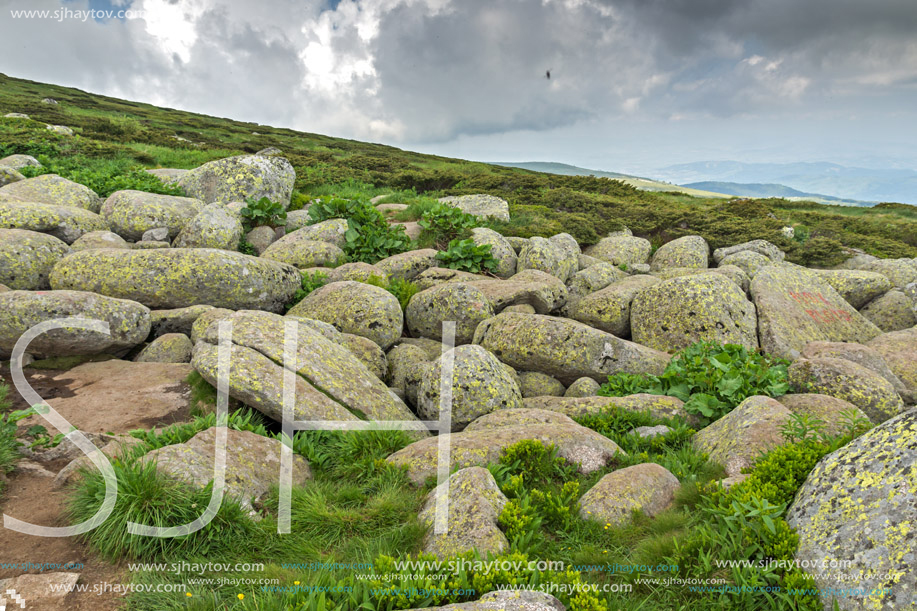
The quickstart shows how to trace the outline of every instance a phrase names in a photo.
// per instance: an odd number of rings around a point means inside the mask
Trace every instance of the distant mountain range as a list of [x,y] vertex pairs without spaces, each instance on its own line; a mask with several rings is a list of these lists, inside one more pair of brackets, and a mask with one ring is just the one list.
[[851,201],[876,202],[893,202],[917,204],[917,170],[905,169],[877,169],[850,167],[825,162],[772,164],[764,163],[745,163],[733,161],[707,161],[668,166],[654,172],[660,179],[682,185],[713,184],[732,184],[731,190],[735,191],[740,185],[746,192],[760,185],[783,185],[804,194],[820,194],[824,198],[831,197]]
[[705,182],[690,183],[682,186],[694,189],[716,192],[740,197],[767,198],[773,197],[794,200],[805,200],[832,205],[863,206],[874,206],[877,202],[853,200],[813,193],[806,193],[781,184],[743,183],[704,181]]

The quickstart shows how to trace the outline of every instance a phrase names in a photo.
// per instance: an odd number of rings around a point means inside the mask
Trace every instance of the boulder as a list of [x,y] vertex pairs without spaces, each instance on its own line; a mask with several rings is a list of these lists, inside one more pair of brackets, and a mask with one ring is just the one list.
[[[483,555],[490,553],[497,555],[510,545],[499,526],[498,519],[508,499],[504,496],[490,472],[484,467],[469,467],[453,473],[448,480],[429,493],[419,514],[419,521],[429,527],[422,544],[423,552],[445,559],[474,550]],[[436,499],[448,490],[448,501],[446,525],[447,531],[442,534],[435,534]]]
[[491,253],[497,264],[495,275],[501,278],[508,278],[517,272],[517,256],[515,251],[508,241],[499,233],[493,230],[486,228],[480,227],[472,230],[472,238],[477,245],[491,245]]
[[70,245],[86,233],[109,230],[107,222],[95,213],[74,207],[0,199],[0,228],[19,228],[49,234]]
[[16,182],[26,180],[25,176],[16,170],[12,168],[0,165],[0,188]]
[[190,337],[194,323],[203,313],[214,309],[212,305],[199,305],[166,310],[151,310],[151,333],[154,338],[171,333],[180,333]]
[[438,285],[449,283],[461,283],[478,282],[491,280],[491,277],[447,268],[430,268],[417,275],[412,281],[417,286],[419,291],[423,291]]
[[336,264],[346,260],[346,255],[339,247],[329,242],[304,239],[304,234],[300,231],[288,234],[274,242],[262,253],[261,257],[302,268],[313,267],[332,267]]
[[811,270],[839,293],[851,306],[858,310],[877,297],[884,294],[892,288],[891,283],[887,277],[880,273],[860,270]]
[[571,320],[538,315],[502,313],[481,323],[476,331],[474,341],[517,370],[542,372],[568,384],[581,377],[587,376],[604,383],[608,376],[618,372],[662,374],[668,362],[670,355],[617,338],[612,335]]
[[79,208],[98,213],[101,205],[101,200],[97,194],[89,188],[81,184],[66,179],[54,174],[46,174],[9,184],[0,188],[0,199],[7,197],[21,201]]
[[518,257],[518,255],[528,242],[528,239],[517,236],[505,236],[506,241],[509,243],[516,253]]
[[728,477],[739,476],[745,468],[751,467],[761,454],[784,443],[782,428],[791,418],[791,412],[779,402],[767,396],[753,396],[746,399],[730,412],[696,433],[692,439],[692,445],[695,451],[707,453],[710,460],[724,466]]
[[679,418],[693,425],[697,419],[684,409],[684,402],[674,397],[640,393],[622,397],[589,396],[583,397],[538,397],[525,399],[523,402],[526,409],[548,410],[564,414],[572,418],[590,415],[596,415],[621,410],[632,412],[649,413],[653,418],[660,419]]
[[173,363],[189,363],[191,359],[193,346],[189,337],[180,333],[169,333],[156,338],[148,345],[134,358],[134,362]]
[[424,271],[430,268],[438,267],[438,262],[436,258],[437,251],[433,249],[421,249],[393,255],[374,264],[384,272],[387,277],[411,280]]
[[170,235],[170,231],[168,227],[154,227],[143,232],[141,239],[141,242],[156,242],[165,243],[171,246],[168,241]]
[[486,279],[475,282],[475,288],[481,291],[490,303],[495,313],[499,312],[512,305],[531,305],[537,314],[547,314],[556,310],[563,306],[567,298],[567,289],[561,280],[545,272],[533,269],[528,269],[519,272],[507,280],[490,280]]
[[256,201],[264,197],[288,207],[290,203],[295,177],[293,166],[283,157],[254,154],[231,157],[209,162],[183,175],[176,183],[189,195],[199,199],[206,203],[219,203],[224,204],[251,199]]
[[42,164],[36,159],[30,155],[18,154],[14,154],[0,159],[0,166],[8,167],[13,169],[18,170],[28,167],[42,167]]
[[245,239],[253,248],[257,256],[260,256],[272,243],[278,239],[276,230],[268,226],[265,225],[254,228],[245,235]]
[[519,389],[523,398],[527,398],[543,396],[563,396],[565,391],[564,385],[556,379],[540,372],[522,372],[518,374]]
[[430,364],[431,360],[426,352],[418,346],[407,344],[401,344],[392,348],[387,355],[387,380],[390,387],[399,391],[404,392],[411,404],[416,405],[420,384],[426,369]]
[[76,291],[9,291],[0,293],[0,350],[11,351],[21,335],[39,323],[55,319],[75,317],[97,320],[109,324],[109,334],[72,327],[66,327],[49,331],[35,338],[25,351],[39,358],[109,353],[131,348],[143,342],[150,333],[150,313],[147,308],[136,302],[112,298],[92,293]]
[[387,369],[387,361],[385,352],[373,341],[365,337],[348,333],[340,333],[340,343],[368,369],[372,373],[381,380],[385,380]]
[[59,125],[47,125],[46,128],[47,130],[59,135],[66,136],[73,136],[74,134],[73,129],[67,126]]
[[218,249],[162,249],[158,250],[94,250],[75,253],[60,261],[51,272],[51,286],[56,289],[85,290],[104,295],[137,301],[152,308],[178,308],[202,304],[233,309],[249,308],[281,311],[301,286],[301,276],[295,268],[277,262]]
[[509,221],[510,219],[508,202],[498,197],[484,194],[476,195],[440,197],[439,201],[460,209],[465,213],[474,215],[480,218],[493,218],[502,221]]
[[146,172],[160,179],[164,184],[173,185],[177,183],[181,178],[187,174],[190,170],[184,169],[162,168],[155,169],[147,169]]
[[906,388],[902,382],[889,367],[883,356],[877,350],[861,344],[838,342],[809,342],[803,349],[801,356],[808,359],[820,357],[837,358],[851,361],[871,370],[886,379],[897,390],[902,390]]
[[71,248],[64,242],[50,235],[22,229],[0,229],[0,284],[5,284],[8,288],[16,290],[45,290],[50,288],[49,277],[51,270],[58,261],[71,252]]
[[758,349],[757,323],[755,307],[735,283],[721,275],[711,273],[670,279],[644,289],[635,295],[630,310],[631,334],[635,342],[659,350],[675,352],[699,341],[712,341],[721,344],[739,344],[753,351]]
[[208,204],[200,212],[184,225],[172,244],[173,248],[207,248],[237,251],[244,232],[243,226],[239,216],[229,211],[226,207],[219,204]]
[[291,233],[308,225],[312,222],[312,220],[307,206],[306,208],[287,212],[287,223],[285,227],[285,233]]
[[[253,512],[252,504],[267,494],[279,481],[282,441],[262,436],[252,432],[226,429],[226,452],[224,494],[240,503],[243,508]],[[214,459],[218,441],[216,426],[199,433],[184,443],[164,446],[145,455],[141,461],[145,464],[155,464],[158,473],[186,482],[195,488],[204,489],[214,478]],[[302,456],[294,454],[292,462],[292,485],[302,486],[313,477],[309,464]]]
[[694,235],[679,238],[661,245],[653,255],[650,264],[653,271],[674,267],[703,269],[707,269],[710,251],[709,246],[704,238],[700,236]]
[[518,256],[517,265],[517,271],[522,271],[532,269],[544,272],[557,278],[562,282],[566,282],[578,269],[578,260],[575,254],[571,253],[557,242],[539,237],[531,237]]
[[590,377],[583,377],[574,381],[566,390],[563,396],[569,398],[576,398],[596,396],[601,385]]
[[917,327],[911,329],[881,334],[866,344],[883,357],[891,370],[911,392],[917,390]]
[[579,514],[583,519],[597,521],[605,525],[620,526],[626,524],[630,519],[633,511],[638,510],[648,517],[653,517],[672,506],[680,486],[679,480],[665,468],[655,463],[645,463],[617,470],[604,476],[588,491],[579,500]]
[[872,301],[860,310],[861,314],[884,332],[889,332],[909,329],[917,324],[917,315],[912,301],[901,290],[892,290]]
[[440,607],[431,607],[427,611],[564,611],[565,608],[561,602],[547,593],[535,590],[513,590],[511,591],[493,591],[486,594],[476,601],[452,604]]
[[343,249],[346,243],[345,234],[348,229],[348,220],[336,218],[320,222],[313,225],[308,225],[293,231],[287,231],[287,236],[295,235],[297,240],[305,240],[325,242],[333,244],[339,248]]
[[753,252],[764,256],[776,263],[784,260],[785,254],[775,245],[765,240],[759,239],[727,247],[716,249],[713,253],[714,261],[719,265],[726,257],[740,252],[747,251]]
[[[787,520],[800,536],[795,558],[808,567],[819,588],[830,589],[822,598],[823,607],[849,611],[867,608],[891,611],[913,607],[917,577],[917,532],[911,526],[917,501],[917,488],[914,484],[914,466],[917,462],[917,410],[912,410],[880,425],[819,461],[797,493],[787,512]],[[889,592],[879,597],[838,595],[841,588],[862,588],[866,591],[888,588]],[[839,571],[852,577],[841,584],[833,577],[838,571],[837,566]]]
[[771,266],[760,271],[752,281],[750,291],[757,309],[760,344],[763,351],[775,356],[792,360],[798,357],[805,344],[811,341],[826,341],[863,343],[877,336],[882,331],[856,311],[829,285],[817,275],[801,268],[778,266]]
[[160,240],[170,240],[175,238],[186,224],[201,212],[204,203],[194,198],[164,195],[132,190],[122,190],[114,193],[105,200],[101,207],[100,214],[109,224],[114,232],[131,241],[137,241],[144,237],[145,232],[154,229],[163,228],[168,229],[164,236],[156,236]]
[[775,261],[759,253],[752,251],[739,251],[739,252],[728,255],[722,259],[721,264],[731,266],[737,267],[743,271],[749,278],[753,278],[760,270],[777,264]]
[[822,420],[825,424],[825,432],[831,435],[841,435],[846,433],[847,415],[868,420],[867,415],[854,405],[847,401],[823,394],[801,393],[803,394],[788,394],[776,399],[794,414],[805,415]]
[[83,235],[70,245],[74,252],[92,249],[108,249],[112,248],[119,249],[130,249],[132,246],[116,233],[108,231],[95,231]]
[[[908,284],[917,280],[917,267],[911,259],[903,258],[897,259],[877,259],[866,266],[867,270],[879,273],[885,276],[891,283],[893,287],[902,288]],[[1,194],[4,189],[13,187],[23,183],[14,183],[16,184],[0,190]]]
[[635,264],[643,264],[647,263],[652,247],[649,241],[645,239],[631,236],[617,236],[604,238],[594,245],[586,250],[586,254],[617,266],[624,265],[629,267]]
[[[56,611],[71,608],[74,601],[68,598],[80,580],[82,574],[75,572],[43,572],[39,574],[25,573],[9,579],[0,579],[0,600],[4,609],[9,601],[9,609],[37,609],[45,611]],[[20,597],[22,606],[18,605],[11,595],[14,591]],[[554,609],[549,606],[544,609]],[[10,595],[10,599],[5,598]]]
[[882,422],[900,413],[904,406],[901,398],[891,383],[879,374],[851,361],[835,358],[818,357],[810,359],[800,358],[788,368],[788,380],[794,392],[824,394],[847,401],[859,408],[874,422]]
[[465,428],[465,432],[490,430],[505,427],[511,427],[541,425],[565,425],[571,422],[571,418],[561,413],[546,410],[525,407],[521,408],[499,410],[479,418]]
[[[233,314],[233,310],[222,308],[215,308],[212,306],[191,306],[187,308],[176,309],[184,312],[188,312],[188,320],[191,316],[195,317],[191,324],[191,332],[190,336],[192,344],[196,345],[204,336],[211,325],[215,322],[229,317]],[[208,308],[195,314],[191,314],[193,308],[203,307]]]
[[631,309],[633,300],[639,293],[660,282],[658,278],[647,275],[634,275],[612,283],[605,287],[582,298],[570,313],[573,319],[619,337],[631,337]]
[[405,311],[405,321],[412,335],[442,340],[443,336],[442,322],[452,321],[456,322],[455,339],[456,344],[468,344],[473,340],[475,331],[480,323],[494,315],[494,311],[486,296],[475,284],[455,283],[446,283],[417,293],[411,299]]
[[705,269],[695,268],[676,268],[672,267],[650,272],[651,275],[660,279],[670,279],[679,277],[703,274],[720,274],[734,282],[742,291],[747,293],[750,282],[748,275],[739,267],[732,265],[726,265],[715,268],[709,268]]
[[579,270],[569,281],[567,301],[563,309],[563,314],[569,317],[575,310],[580,300],[587,296],[627,277],[627,274],[614,265],[597,259],[595,263]]
[[426,420],[436,420],[440,418],[441,388],[445,359],[451,358],[453,362],[452,387],[452,431],[460,431],[477,418],[497,410],[518,408],[522,407],[522,397],[514,375],[489,352],[477,345],[465,345],[454,348],[433,361],[430,367],[424,369],[421,385],[417,397],[417,413]]
[[[554,444],[558,455],[569,463],[576,464],[581,473],[591,473],[607,465],[618,452],[623,453],[615,443],[606,437],[571,421],[562,423],[509,425],[501,420],[492,428],[478,427],[450,435],[450,470],[485,465],[498,461],[504,449],[523,440],[540,441],[545,444]],[[393,465],[406,467],[409,479],[417,485],[423,485],[428,478],[436,474],[439,454],[439,444],[437,438],[427,438],[413,443],[389,456],[386,460]],[[502,410],[493,414],[503,414]]]
[[382,270],[376,266],[361,262],[354,262],[352,263],[347,263],[327,271],[328,277],[328,281],[331,283],[348,280],[365,282],[373,278],[384,280],[388,279],[387,274]]
[[402,334],[404,318],[399,302],[391,293],[379,287],[354,281],[343,281],[324,285],[310,293],[289,311],[289,315],[323,321],[332,325],[340,331],[365,337],[377,343],[383,350],[387,350]]

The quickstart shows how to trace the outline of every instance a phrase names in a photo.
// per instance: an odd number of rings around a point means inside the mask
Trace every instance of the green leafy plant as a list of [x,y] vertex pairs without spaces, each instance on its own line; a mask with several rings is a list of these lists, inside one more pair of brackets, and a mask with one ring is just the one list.
[[280,202],[275,202],[266,197],[262,197],[256,201],[254,198],[247,198],[245,207],[242,208],[241,215],[246,228],[249,229],[260,226],[277,227],[286,224],[287,211]]
[[402,226],[390,226],[382,214],[363,197],[349,199],[327,196],[314,201],[309,209],[310,225],[334,218],[346,219],[348,223],[343,250],[351,260],[372,263],[395,254],[406,251],[410,246],[410,241]]
[[317,271],[312,273],[306,273],[302,274],[301,288],[295,292],[293,298],[286,306],[287,312],[291,309],[313,291],[323,286],[327,283],[328,277],[324,272]]
[[441,202],[437,202],[424,212],[418,223],[422,230],[421,240],[425,240],[430,243],[436,248],[441,250],[447,247],[453,240],[466,238],[470,234],[470,230],[479,226],[479,220],[476,216],[464,212],[460,209]]
[[[19,448],[23,445],[16,438],[19,421],[33,414],[33,410],[26,409],[0,415],[0,474],[4,474],[12,471],[20,456]],[[4,411],[9,408],[9,403],[6,398],[8,393],[8,387],[0,382],[0,411]],[[0,482],[0,489],[2,489],[2,482]]]
[[372,276],[365,281],[365,283],[385,289],[398,299],[401,309],[405,310],[412,297],[419,292],[419,287],[413,282],[399,278],[392,278],[387,280],[378,276]]
[[491,246],[487,244],[478,245],[471,239],[464,240],[453,240],[446,251],[437,252],[436,259],[442,262],[443,266],[452,269],[474,273],[479,273],[483,271],[494,272],[498,265],[491,252]]
[[252,256],[258,256],[256,251],[253,245],[248,241],[244,235],[240,239],[237,249],[240,253]]

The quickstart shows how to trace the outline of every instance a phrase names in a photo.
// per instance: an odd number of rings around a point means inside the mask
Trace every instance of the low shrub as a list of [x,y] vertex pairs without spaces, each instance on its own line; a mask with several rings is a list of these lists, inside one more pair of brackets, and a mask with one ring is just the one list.
[[471,239],[465,240],[454,240],[449,243],[447,250],[438,252],[435,258],[441,262],[443,267],[474,273],[479,273],[483,271],[494,272],[498,265],[491,252],[491,245],[487,244],[478,245]]
[[242,208],[241,213],[246,230],[261,226],[277,227],[286,224],[287,212],[281,203],[272,201],[267,197],[263,197],[257,200],[250,198],[245,199],[246,205]]
[[286,306],[287,312],[291,309],[308,295],[315,290],[326,284],[328,280],[328,276],[323,272],[318,271],[311,273],[302,273],[301,288],[296,291],[291,301]]
[[321,197],[310,206],[309,211],[310,225],[334,218],[341,218],[348,221],[348,229],[345,235],[344,251],[352,261],[359,261],[373,263],[389,256],[406,251],[410,246],[410,241],[402,226],[390,226],[382,214],[363,197],[348,200],[337,197]]
[[423,230],[419,240],[428,243],[440,250],[447,248],[453,240],[459,240],[469,237],[470,230],[479,226],[479,220],[476,216],[464,212],[460,209],[444,203],[438,202],[424,212],[418,223]]

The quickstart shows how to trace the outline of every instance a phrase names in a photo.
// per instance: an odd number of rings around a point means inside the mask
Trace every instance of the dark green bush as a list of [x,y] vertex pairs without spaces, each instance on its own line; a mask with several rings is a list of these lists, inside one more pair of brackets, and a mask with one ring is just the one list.
[[286,223],[287,213],[282,204],[271,200],[267,197],[263,197],[257,200],[253,198],[246,198],[246,204],[241,211],[243,222],[247,230],[261,226],[268,226],[273,228],[281,226]]
[[403,226],[390,226],[382,214],[364,198],[345,199],[336,197],[321,197],[309,207],[310,225],[326,220],[336,218],[347,219],[348,229],[345,235],[344,251],[351,260],[373,263],[389,256],[406,251],[410,246],[410,240],[404,231]]
[[479,273],[483,271],[494,272],[498,265],[491,252],[491,245],[487,244],[478,245],[471,239],[464,240],[454,240],[450,242],[447,250],[436,253],[436,259],[442,262],[442,267],[474,273]]

